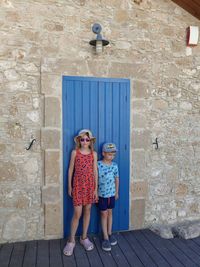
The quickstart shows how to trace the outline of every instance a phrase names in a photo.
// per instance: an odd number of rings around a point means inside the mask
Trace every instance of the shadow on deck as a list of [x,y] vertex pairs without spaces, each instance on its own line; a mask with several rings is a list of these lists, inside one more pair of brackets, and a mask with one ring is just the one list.
[[94,236],[93,239],[95,246],[95,250],[88,252],[85,251],[78,241],[75,248],[73,256],[67,257],[62,254],[62,250],[65,244],[65,239],[53,240],[45,240],[21,242],[6,244],[2,244],[0,247],[0,267],[76,267],[112,267],[116,266],[123,267],[129,266],[138,267],[152,267],[150,266],[167,267],[171,266],[174,267],[192,267],[200,266],[200,237],[188,240],[184,240],[175,238],[169,240],[159,237],[149,230],[141,230],[117,233],[118,244],[112,247],[111,252],[104,252],[101,248],[101,241],[98,236]]

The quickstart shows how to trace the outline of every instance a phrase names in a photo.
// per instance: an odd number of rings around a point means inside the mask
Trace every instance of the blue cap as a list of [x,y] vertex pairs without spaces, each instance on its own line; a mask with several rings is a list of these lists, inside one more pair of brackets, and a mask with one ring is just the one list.
[[113,143],[105,143],[103,146],[103,147],[102,151],[105,152],[109,153],[110,151],[110,153],[113,152],[117,152],[117,149],[115,144]]

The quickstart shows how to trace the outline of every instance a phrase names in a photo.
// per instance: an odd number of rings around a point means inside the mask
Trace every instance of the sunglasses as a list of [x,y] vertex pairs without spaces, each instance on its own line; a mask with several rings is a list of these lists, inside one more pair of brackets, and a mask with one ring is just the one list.
[[85,142],[90,142],[90,139],[88,138],[81,138],[80,141],[81,142],[87,141]]

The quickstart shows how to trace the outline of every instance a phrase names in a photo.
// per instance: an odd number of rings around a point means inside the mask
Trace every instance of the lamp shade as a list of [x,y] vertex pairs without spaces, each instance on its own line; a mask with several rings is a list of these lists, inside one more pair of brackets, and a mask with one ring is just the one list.
[[187,29],[187,46],[196,46],[198,44],[199,32],[199,27],[195,26],[189,26]]

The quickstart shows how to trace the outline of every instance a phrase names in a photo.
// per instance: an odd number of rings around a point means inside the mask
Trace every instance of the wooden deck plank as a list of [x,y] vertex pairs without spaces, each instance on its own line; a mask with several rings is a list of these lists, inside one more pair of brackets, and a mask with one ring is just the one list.
[[118,244],[121,249],[123,252],[128,262],[131,267],[143,267],[143,265],[139,258],[138,257],[135,252],[131,247],[127,241],[123,236],[122,233],[119,233],[117,237],[118,241]]
[[6,244],[2,245],[2,247],[0,253],[0,259],[1,267],[5,267],[9,266],[10,259],[12,254],[13,248],[14,247],[13,244]]
[[50,262],[50,267],[63,267],[61,254],[60,243],[60,239],[55,239],[57,240],[50,240],[49,245],[49,250],[50,258],[49,256]]
[[24,257],[25,247],[25,242],[18,242],[14,243],[14,246],[11,259],[10,262],[9,267],[22,267]]
[[90,267],[91,266],[103,267],[103,264],[100,256],[98,252],[98,250],[95,243],[95,239],[98,238],[94,236],[91,240],[94,244],[95,247],[94,248],[92,251],[86,252],[90,263]]
[[171,253],[172,252],[168,250],[165,245],[165,240],[167,239],[164,239],[152,232],[152,231],[146,229],[141,232],[146,236],[146,237],[149,241],[150,242],[156,247],[163,256],[169,263],[172,267],[174,266],[179,267],[183,267],[183,264]]
[[159,266],[166,267],[170,267],[169,263],[168,262],[165,258],[163,258],[162,254],[160,254],[158,250],[150,243],[142,233],[142,231],[134,231],[134,235],[139,243],[140,243],[147,252],[151,257],[155,263]]
[[200,237],[198,237],[191,240],[195,241],[194,242],[200,246]]
[[197,265],[188,258],[180,249],[175,246],[171,240],[173,240],[176,238],[168,240],[165,241],[165,245],[174,255],[183,265],[183,266],[188,267],[188,266],[193,267],[197,267]]
[[164,239],[149,230],[145,229],[136,231],[122,232],[116,235],[118,242],[117,246],[112,246],[111,252],[106,252],[101,249],[101,240],[99,236],[93,236],[93,240],[95,247],[93,251],[86,252],[78,240],[76,240],[76,245],[73,256],[69,257],[63,255],[63,250],[66,240],[62,239],[46,241],[47,240],[21,242],[6,244],[1,244],[0,251],[0,266],[3,267],[85,267],[93,266],[98,267],[114,267],[119,266],[126,267],[171,267],[200,267],[200,238],[188,240],[173,238],[175,239]]
[[82,245],[81,245],[79,241],[76,241],[76,245],[74,249],[74,254],[77,266],[86,267],[90,267],[90,264],[85,250]]
[[[73,255],[69,257],[70,256],[65,256],[62,252],[62,255],[63,267],[76,267],[76,263],[75,258],[73,253]],[[63,249],[67,241],[63,239],[61,241],[61,251],[63,251]]]
[[99,237],[97,235],[97,237],[93,239],[98,252],[101,258],[103,265],[106,267],[112,266],[113,267],[117,266],[115,260],[113,258],[111,253],[109,252],[103,251],[101,247],[101,242]]
[[29,241],[27,242],[26,243],[26,247],[24,257],[23,267],[35,267],[36,263],[37,246],[37,241]]
[[185,239],[181,240],[182,242],[197,254],[199,255],[200,258],[200,245],[196,244],[193,240],[194,239],[183,240]]
[[[117,266],[121,267],[121,266],[125,267],[129,267],[130,266],[125,256],[124,255],[123,251],[120,247],[118,243],[117,245],[113,246],[111,246],[111,253],[113,257],[114,258],[117,265]],[[118,241],[118,235],[115,235],[117,239]]]
[[185,245],[182,241],[182,240],[175,238],[170,241],[175,245],[175,246],[181,250],[183,254],[189,258],[192,262],[198,264],[195,266],[200,266],[200,259],[199,255],[194,252],[194,251],[190,249],[188,245]]
[[49,267],[49,241],[47,240],[39,240],[38,243],[37,260],[36,259],[37,263],[37,267]]
[[144,249],[138,242],[134,235],[134,232],[124,232],[123,235],[128,241],[132,248],[140,259],[144,266],[153,267],[157,266],[153,261],[146,251]]

